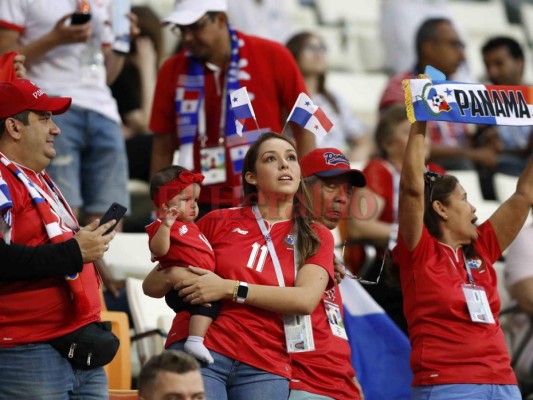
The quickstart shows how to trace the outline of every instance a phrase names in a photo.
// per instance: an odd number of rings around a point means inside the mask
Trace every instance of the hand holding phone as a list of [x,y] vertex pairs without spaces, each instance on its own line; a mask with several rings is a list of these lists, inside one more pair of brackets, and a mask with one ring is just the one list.
[[103,234],[106,235],[112,232],[115,228],[118,223],[124,216],[127,210],[127,208],[117,203],[112,203],[112,204],[103,216],[100,221],[99,227],[100,226],[112,220],[116,221],[114,225]]
[[71,19],[71,25],[79,25],[87,23],[91,18],[91,13],[86,13],[76,12],[72,14]]

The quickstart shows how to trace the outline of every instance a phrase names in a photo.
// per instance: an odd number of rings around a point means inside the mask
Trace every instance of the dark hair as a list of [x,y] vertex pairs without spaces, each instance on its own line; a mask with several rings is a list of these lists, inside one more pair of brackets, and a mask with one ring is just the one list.
[[440,217],[434,209],[432,205],[434,201],[439,201],[445,205],[449,205],[449,198],[451,194],[455,189],[459,183],[456,177],[451,175],[442,175],[432,172],[426,172],[424,175],[424,179],[425,185],[424,189],[425,196],[424,201],[425,205],[424,212],[424,223],[430,234],[438,239],[440,239],[442,235],[442,231],[440,227]]
[[514,39],[509,37],[502,36],[498,36],[488,40],[482,47],[482,54],[484,55],[489,52],[499,48],[504,47],[508,49],[509,53],[514,59],[519,60],[524,60],[524,54],[522,48],[518,42]]
[[[459,183],[456,177],[452,175],[442,175],[432,172],[426,172],[424,175],[425,188],[424,189],[425,197],[424,220],[425,225],[431,235],[438,239],[442,238],[442,231],[440,225],[440,217],[433,208],[432,205],[434,201],[439,201],[445,205],[449,205],[449,198],[451,194],[455,189]],[[464,253],[466,258],[480,258],[472,242],[470,245],[464,247]]]
[[377,149],[378,148],[380,155],[387,160],[388,156],[385,148],[387,143],[390,141],[394,134],[395,129],[398,124],[406,120],[407,120],[407,114],[405,104],[398,103],[386,108],[381,114],[375,130],[374,138]]
[[180,166],[172,165],[159,170],[152,178],[150,184],[150,197],[153,199],[155,195],[159,192],[160,187],[178,177],[180,173],[184,171],[189,171],[185,168]]
[[[157,57],[157,66],[159,66],[164,56],[164,38],[161,26],[161,19],[151,7],[145,5],[141,6],[133,6],[130,11],[137,16],[137,23],[139,30],[139,37],[144,36],[149,37],[153,43]],[[135,45],[135,41],[132,42],[132,52],[136,52]]]
[[[292,55],[300,67],[300,61],[301,53],[303,52],[308,40],[314,37],[318,38],[322,40],[318,35],[311,32],[304,31],[293,36],[286,42],[286,47]],[[339,112],[339,108],[337,103],[334,97],[326,88],[325,81],[326,83],[326,73],[321,73],[318,78],[318,93],[324,96],[327,100],[332,106],[336,112]]]
[[0,137],[5,132],[6,122],[8,118],[12,118],[22,122],[26,127],[29,123],[29,115],[31,111],[32,110],[25,110],[9,117],[3,118],[5,119],[0,119]]
[[[316,254],[320,245],[320,240],[310,226],[312,213],[311,208],[311,199],[307,187],[304,182],[300,182],[297,192],[294,197],[292,221],[296,231],[297,237],[297,249],[301,267],[307,259]],[[242,176],[244,195],[244,206],[256,205],[258,200],[257,192],[257,187],[247,182],[245,178],[247,172],[256,173],[256,163],[259,156],[259,147],[265,142],[269,140],[276,139],[283,140],[290,144],[295,150],[296,148],[292,140],[279,134],[272,132],[262,134],[255,143],[248,149],[243,163]]]
[[436,18],[431,18],[424,21],[420,26],[417,31],[415,42],[417,58],[419,62],[422,56],[422,47],[424,43],[436,40],[437,38],[437,32],[439,25],[444,24],[452,24],[450,20],[442,17]]
[[152,390],[158,375],[161,371],[183,374],[194,371],[200,371],[200,366],[197,360],[190,355],[182,351],[170,350],[165,350],[160,354],[151,357],[141,369],[138,379],[138,389],[141,396],[146,397],[148,393],[146,392]]

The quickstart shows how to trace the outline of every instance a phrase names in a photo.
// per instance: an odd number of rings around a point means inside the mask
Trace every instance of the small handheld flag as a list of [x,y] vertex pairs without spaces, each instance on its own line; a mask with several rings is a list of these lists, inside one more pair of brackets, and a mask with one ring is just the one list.
[[309,97],[304,93],[300,93],[294,106],[287,120],[287,122],[291,121],[312,132],[318,137],[323,137],[330,131],[334,124],[329,119],[321,108],[315,105]]
[[239,136],[242,136],[242,134],[245,122],[248,119],[253,118],[257,127],[257,122],[246,87],[243,87],[239,89],[234,91],[230,95],[231,105],[235,118],[236,131]]

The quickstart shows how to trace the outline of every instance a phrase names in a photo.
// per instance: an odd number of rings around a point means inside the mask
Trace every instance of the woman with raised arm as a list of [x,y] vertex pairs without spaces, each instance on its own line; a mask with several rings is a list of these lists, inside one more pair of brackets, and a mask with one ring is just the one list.
[[515,237],[525,221],[533,202],[533,161],[528,164],[518,182],[516,192],[485,222],[476,227],[475,207],[468,202],[466,192],[454,176],[424,173],[424,142],[426,131],[426,123],[417,122],[412,125],[400,179],[398,244],[394,250],[395,261],[399,264],[405,311],[412,348],[411,365],[414,375],[412,399],[487,399],[517,400],[521,399],[498,318],[500,306],[494,263]]
[[[294,144],[288,139],[275,133],[265,133],[248,149],[242,170],[245,203],[244,207],[212,211],[198,221],[198,226],[209,242],[215,252],[216,274],[198,268],[174,268],[152,271],[144,281],[145,294],[161,298],[168,290],[168,285],[164,275],[172,271],[189,274],[182,280],[180,295],[193,304],[202,304],[222,299],[221,312],[206,335],[205,344],[216,362],[208,366],[204,365],[202,371],[208,399],[287,399],[289,394],[290,360],[287,348],[296,351],[313,348],[306,340],[294,341],[284,335],[284,324],[294,332],[285,320],[283,314],[311,314],[317,306],[325,290],[333,285],[333,239],[331,233],[321,225],[310,222],[309,198],[303,183]],[[188,332],[188,313],[182,311],[176,315],[166,344],[166,348],[181,349]]]

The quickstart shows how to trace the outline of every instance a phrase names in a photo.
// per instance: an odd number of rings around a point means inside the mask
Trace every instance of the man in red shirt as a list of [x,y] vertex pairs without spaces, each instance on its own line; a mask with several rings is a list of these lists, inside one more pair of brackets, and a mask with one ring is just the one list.
[[[75,235],[80,228],[68,205],[44,170],[56,154],[53,143],[60,131],[51,115],[65,113],[71,105],[71,98],[50,98],[29,80],[17,79],[9,83],[0,83],[0,240],[11,249],[2,253],[0,273],[0,366],[0,398],[65,398],[70,394],[84,393],[100,398],[107,397],[107,381],[102,367],[92,368],[90,357],[87,361],[87,370],[74,369],[67,359],[51,346],[50,341],[59,338],[100,319],[100,301],[98,276],[92,262],[99,258],[113,236],[101,238],[103,232],[112,226],[115,221],[96,229],[97,221]],[[47,257],[39,262],[27,259],[28,263],[21,268],[19,260],[30,254]],[[85,243],[83,236],[87,238],[88,230],[92,232],[92,244]],[[16,245],[39,246],[37,251]],[[58,252],[65,258],[57,259]]]
[[[291,354],[292,376],[290,385],[291,391],[290,399],[303,399],[310,394],[319,395],[338,400],[356,400],[363,397],[351,363],[350,348],[343,323],[343,309],[341,293],[336,284],[332,289],[326,291],[320,304],[311,315],[315,345],[315,351]],[[341,218],[346,216],[352,187],[363,187],[366,183],[363,175],[360,171],[350,168],[350,163],[342,152],[333,148],[314,149],[300,160],[301,168],[305,183],[309,186],[313,200],[313,210],[316,220],[331,230],[336,228]]]
[[[163,21],[174,25],[173,31],[180,33],[184,50],[167,60],[160,69],[155,92],[150,127],[154,134],[151,170],[152,174],[171,164],[175,150],[179,149],[179,165],[192,170],[201,172],[205,177],[199,203],[201,216],[211,209],[238,205],[242,198],[241,170],[244,157],[249,146],[262,133],[267,131],[282,132],[286,118],[300,93],[306,91],[304,81],[294,60],[288,51],[280,44],[236,31],[228,24],[226,0],[184,0],[177,2],[174,11]],[[242,87],[247,88],[256,116],[257,125],[252,119],[246,121],[242,138],[236,132],[234,116],[230,103],[231,93]],[[292,127],[300,155],[304,154],[315,147],[314,135],[298,127]]]
[[[426,66],[431,65],[445,74],[447,79],[451,79],[465,59],[464,44],[455,28],[450,20],[438,17],[426,20],[417,31],[416,45],[417,62],[412,71],[405,71],[394,76],[390,79],[382,95],[378,108],[382,112],[392,105],[406,102],[401,82],[405,79],[414,79],[418,74],[423,73]],[[487,167],[493,167],[497,161],[497,155],[492,146],[473,146],[470,133],[467,131],[468,125],[443,121],[430,121],[427,125],[429,134],[431,138],[431,157],[430,161],[438,164],[448,170],[467,170],[474,169],[476,165]]]

